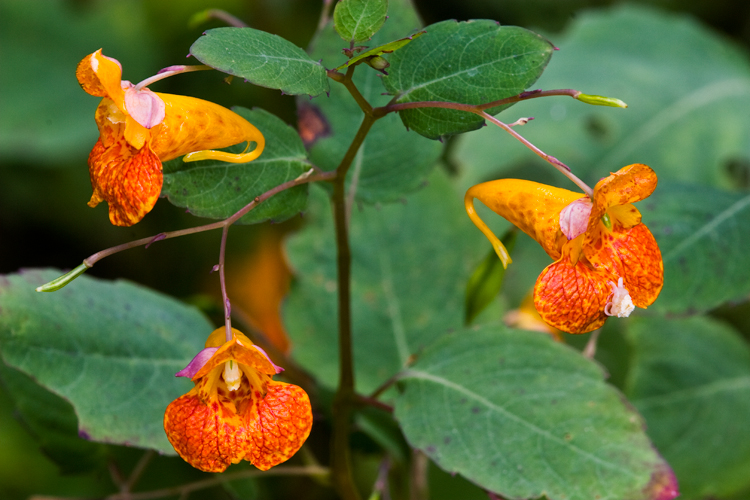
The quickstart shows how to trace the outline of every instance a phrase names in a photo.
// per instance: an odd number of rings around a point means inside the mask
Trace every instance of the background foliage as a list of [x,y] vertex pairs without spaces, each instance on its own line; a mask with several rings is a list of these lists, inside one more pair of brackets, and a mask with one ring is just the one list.
[[[589,498],[599,471],[567,456],[587,447],[587,433],[611,432],[613,442],[628,441],[637,452],[607,463],[629,475],[602,499],[641,495],[663,462],[648,444],[636,414],[618,399],[622,390],[645,421],[649,439],[677,475],[684,498],[745,498],[750,490],[750,398],[748,216],[750,177],[750,70],[748,54],[750,7],[739,2],[647,2],[651,7],[591,0],[416,2],[425,25],[449,19],[489,18],[539,31],[558,48],[535,88],[569,88],[619,97],[631,106],[626,110],[590,107],[563,97],[519,103],[500,116],[507,121],[535,116],[520,132],[590,182],[632,161],[650,164],[660,177],[659,189],[639,207],[665,255],[665,289],[653,307],[630,320],[606,325],[597,356],[602,368],[543,336],[510,330],[501,324],[502,313],[518,307],[549,258],[525,235],[518,238],[502,294],[473,321],[482,328],[464,328],[464,285],[490,248],[462,213],[461,192],[470,184],[500,176],[518,176],[570,187],[522,146],[492,126],[453,138],[444,145],[407,131],[395,114],[378,121],[356,159],[350,179],[356,195],[352,232],[358,389],[366,394],[398,372],[401,386],[384,398],[396,407],[395,420],[377,410],[357,415],[353,455],[363,490],[373,483],[382,449],[396,462],[408,460],[408,441],[455,478],[430,465],[431,498],[487,498],[471,481],[522,498],[564,492],[572,498]],[[217,324],[217,281],[208,274],[217,257],[218,234],[203,234],[122,253],[98,263],[88,274],[100,279],[124,278],[140,285],[83,278],[60,294],[81,293],[79,313],[38,301],[63,299],[30,291],[49,276],[33,270],[0,279],[0,497],[14,499],[33,494],[100,496],[114,491],[105,466],[113,461],[129,472],[143,452],[124,443],[172,453],[159,428],[161,409],[191,384],[171,376],[203,342],[184,333]],[[7,275],[29,267],[69,268],[96,251],[128,240],[197,224],[184,208],[200,216],[228,215],[233,209],[213,213],[216,202],[182,195],[189,185],[232,187],[221,183],[230,168],[204,165],[214,176],[196,178],[176,164],[165,168],[165,193],[176,206],[162,200],[141,224],[125,229],[109,226],[105,207],[87,208],[90,186],[84,163],[97,134],[92,118],[97,101],[79,90],[73,71],[81,57],[101,47],[122,62],[126,78],[137,81],[200,50],[192,45],[205,30],[223,26],[215,20],[199,26],[188,24],[194,12],[218,6],[309,51],[309,70],[343,64],[341,33],[328,26],[315,34],[320,5],[304,0],[189,2],[146,1],[0,0],[0,90],[0,272]],[[169,79],[154,90],[194,95],[243,110],[294,146],[287,151],[268,146],[269,162],[282,162],[287,181],[312,163],[333,170],[360,122],[356,104],[340,86],[293,89],[269,75],[242,74],[228,87],[219,72],[207,72]],[[270,231],[298,231],[286,245],[295,280],[283,311],[297,363],[321,384],[311,448],[325,461],[328,392],[336,384],[334,298],[330,210],[321,189],[313,187],[305,209],[306,188],[284,194],[288,220]],[[283,496],[330,497],[331,491],[309,479],[294,481],[233,482],[206,492],[207,498]],[[269,229],[265,225],[232,229],[227,277],[240,287],[248,275],[237,274]],[[164,487],[203,477],[177,459],[159,455],[142,480],[141,488]],[[388,21],[368,44],[373,46],[406,36],[422,26],[405,1],[390,0]],[[307,152],[294,133],[300,109],[321,115],[330,128]],[[362,65],[354,80],[373,106],[387,103],[388,79]],[[93,396],[104,393],[124,421],[153,430],[153,440],[129,431]],[[518,442],[501,439],[494,446],[497,457],[479,456],[494,432],[517,425]],[[495,473],[493,458],[511,456],[530,469]],[[550,448],[550,464],[534,464],[529,443]],[[487,413],[485,427],[466,429],[476,410]],[[489,378],[498,350],[511,365]],[[555,415],[572,416],[557,422],[543,408],[565,400]],[[82,363],[88,372],[82,384],[69,378]],[[420,395],[442,391],[444,407]],[[278,91],[319,94],[316,98],[283,96]],[[117,446],[78,439],[79,431]],[[461,408],[467,394],[481,403]],[[575,349],[586,338],[565,338]],[[363,32],[344,33],[359,43]],[[397,75],[398,52],[389,58]],[[580,409],[591,401],[601,412]],[[494,219],[498,235],[508,226]],[[358,15],[377,19],[377,9]],[[444,417],[419,421],[425,413]],[[537,406],[517,403],[536,398]]]

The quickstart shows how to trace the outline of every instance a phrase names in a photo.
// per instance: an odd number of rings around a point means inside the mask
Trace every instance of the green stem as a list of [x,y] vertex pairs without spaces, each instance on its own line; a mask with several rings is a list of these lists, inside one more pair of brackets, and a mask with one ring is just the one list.
[[440,108],[451,109],[475,113],[481,111],[499,106],[508,105],[522,101],[541,97],[558,96],[569,96],[576,99],[581,95],[581,92],[573,89],[555,89],[545,91],[539,90],[523,92],[519,94],[498,100],[476,105],[455,102],[433,101],[421,101],[402,103],[398,103],[392,102],[385,106],[372,109],[373,113],[376,117],[380,117],[391,112],[395,112],[408,109],[427,108]]
[[344,86],[345,86],[357,103],[362,111],[368,116],[372,116],[373,109],[369,102],[364,98],[352,80],[353,73],[356,67],[354,66],[347,67],[347,72],[342,82]]
[[339,494],[345,500],[359,500],[360,496],[354,484],[352,476],[349,440],[352,411],[356,401],[352,341],[351,302],[351,254],[349,242],[346,191],[346,175],[356,155],[372,125],[376,119],[370,115],[366,114],[354,138],[336,171],[337,175],[333,182],[333,194],[332,198],[336,236],[337,257],[338,293],[339,368],[339,385],[333,404],[332,472],[334,483]]
[[225,220],[186,229],[168,232],[163,232],[156,235],[112,247],[93,254],[84,260],[82,264],[59,278],[36,288],[36,292],[50,292],[59,290],[81,275],[98,261],[111,255],[140,246],[147,246],[158,241],[227,227],[238,220],[259,204],[284,190],[306,183],[322,181],[331,181],[336,175],[336,171],[321,172],[314,165],[309,171],[293,180],[281,184],[258,196],[240,210]]

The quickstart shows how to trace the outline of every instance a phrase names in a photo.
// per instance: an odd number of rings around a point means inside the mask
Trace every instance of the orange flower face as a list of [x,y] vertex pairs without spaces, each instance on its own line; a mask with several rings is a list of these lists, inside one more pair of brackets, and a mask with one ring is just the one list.
[[[108,202],[110,222],[120,226],[130,226],[141,220],[153,207],[160,194],[162,185],[162,162],[187,154],[185,161],[212,159],[238,163],[248,162],[258,157],[264,149],[264,137],[257,128],[232,111],[210,102],[189,97],[156,93],[121,80],[122,70],[119,62],[103,55],[101,49],[86,57],[79,63],[76,73],[79,82],[86,93],[103,98],[94,115],[101,135],[89,157],[88,161],[93,191],[89,206],[93,207],[102,201]],[[257,143],[252,152],[236,155],[214,151],[203,150],[227,147],[244,141]]]
[[192,466],[206,472],[222,472],[231,464],[247,460],[263,471],[287,460],[294,455],[308,437],[313,422],[310,401],[304,390],[297,386],[272,380],[271,376],[283,370],[271,362],[265,353],[240,332],[232,329],[233,339],[225,343],[225,327],[214,330],[207,340],[205,347],[178,376],[189,376],[196,386],[169,405],[165,411],[164,424],[167,437],[179,455]]
[[467,191],[465,198],[466,209],[471,219],[490,240],[505,266],[511,261],[501,242],[475,213],[473,203],[475,197],[535,239],[555,261],[541,272],[534,288],[534,304],[542,319],[555,328],[571,333],[585,333],[601,327],[609,316],[627,317],[636,307],[646,308],[655,301],[663,286],[663,265],[658,245],[647,227],[641,223],[641,214],[632,204],[649,196],[657,186],[656,174],[647,165],[633,164],[605,178],[595,186],[592,200],[581,194],[528,181],[511,179],[492,181],[474,186]]

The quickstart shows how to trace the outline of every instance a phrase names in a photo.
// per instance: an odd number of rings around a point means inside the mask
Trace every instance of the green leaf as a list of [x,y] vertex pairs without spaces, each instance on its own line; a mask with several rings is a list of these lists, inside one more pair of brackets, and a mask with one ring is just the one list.
[[629,324],[627,336],[633,347],[633,357],[627,385],[627,394],[646,420],[648,433],[659,450],[673,467],[680,484],[682,496],[687,499],[722,498],[750,487],[750,401],[750,349],[731,327],[712,319],[697,317],[688,319],[668,320],[661,318],[640,318]]
[[[442,101],[475,104],[486,103],[519,94],[538,79],[550,59],[554,47],[541,36],[519,27],[501,26],[496,21],[484,20],[458,22],[450,20],[426,27],[427,34],[395,53],[390,60],[389,76],[383,79],[386,88],[397,97],[397,103],[424,101]],[[438,108],[405,109],[399,113],[405,126],[431,139],[477,129],[484,123],[484,119],[472,113]],[[487,109],[488,114],[495,115],[510,105]]]
[[[477,266],[467,282],[465,305],[466,312],[465,317],[465,324],[471,324],[478,314],[494,301],[502,288],[505,275],[505,269],[494,250],[490,248],[488,254]],[[510,230],[500,239],[509,253],[513,250],[517,236],[517,231]]]
[[77,474],[89,472],[103,464],[105,457],[105,446],[82,439],[78,436],[77,418],[72,406],[68,402],[35,383],[31,377],[17,370],[12,369],[0,362],[0,379],[3,387],[14,401],[16,414],[39,443],[41,449],[60,469],[63,474]]
[[388,0],[341,0],[336,4],[333,17],[335,29],[344,41],[354,43],[362,42],[368,40],[382,27],[386,20],[388,9]]
[[329,91],[329,86],[325,69],[320,63],[313,60],[299,47],[279,36],[250,28],[217,28],[209,30],[191,45],[190,53],[203,63],[229,74],[243,78],[251,83],[265,87],[279,89],[284,93],[294,95],[307,94],[314,96]]
[[643,216],[643,221],[654,235],[659,245],[664,263],[664,287],[658,299],[650,309],[665,312],[683,314],[695,314],[710,310],[728,301],[742,298],[750,292],[750,257],[746,250],[750,245],[750,195],[723,191],[705,186],[669,183],[660,183],[653,195],[637,205]]
[[[43,294],[34,291],[35,287],[59,275],[59,270],[36,270],[0,277],[0,356],[5,364],[33,378],[38,384],[69,402],[78,416],[78,435],[95,441],[151,448],[166,454],[175,454],[163,431],[163,414],[167,405],[192,387],[192,382],[173,377],[175,372],[183,368],[202,347],[206,337],[213,329],[203,315],[193,308],[133,284],[122,282],[111,283],[83,276],[73,284],[55,293]],[[61,426],[70,425],[64,413],[57,423]]]
[[387,53],[391,53],[403,47],[413,40],[426,33],[426,31],[420,31],[410,36],[387,43],[366,51],[352,58],[335,69],[339,71],[353,65],[357,65],[371,57],[380,56]]
[[[250,110],[238,107],[233,110],[257,127],[264,134],[266,146],[259,158],[249,163],[237,164],[211,160],[185,163],[180,158],[164,163],[164,181],[161,195],[168,197],[170,202],[180,207],[184,207],[197,216],[215,218],[227,218],[248,204],[257,196],[285,182],[293,180],[312,168],[307,159],[305,149],[296,131],[274,115],[261,109]],[[282,192],[263,202],[238,221],[242,224],[252,224],[271,220],[279,222],[298,214],[306,206],[308,185],[300,185]],[[242,152],[244,145],[237,145],[228,150],[237,153]]]
[[[348,195],[359,201],[370,203],[394,200],[420,187],[440,156],[442,145],[413,134],[406,133],[397,116],[391,114],[376,121],[358,152],[348,174]],[[335,84],[331,89],[330,98],[312,100],[298,98],[297,102],[301,116],[301,132],[303,136],[312,135],[314,130],[323,130],[317,136],[307,141],[312,162],[325,170],[335,170],[350,145],[362,121],[363,112],[342,84]],[[372,39],[373,44],[384,44],[401,36],[421,24],[411,4],[406,0],[391,0],[389,8],[391,15],[390,21]],[[342,60],[340,40],[330,24],[319,32],[311,43],[311,57],[322,60],[327,67],[337,67]],[[384,91],[379,74],[367,67],[361,66],[355,72],[353,80],[365,99],[373,106],[382,106],[388,104],[390,97],[382,95]],[[305,117],[309,117],[315,127],[307,127]]]
[[[645,163],[654,168],[661,180],[676,180],[735,189],[738,183],[728,173],[729,165],[750,160],[750,143],[745,132],[750,129],[750,67],[747,56],[732,42],[684,15],[661,12],[641,6],[621,4],[615,8],[580,13],[564,34],[554,36],[553,42],[561,48],[535,86],[546,89],[567,88],[619,98],[628,104],[627,110],[588,106],[567,97],[533,99],[516,105],[510,122],[522,116],[534,116],[535,120],[517,131],[533,143],[570,166],[576,175],[593,184],[610,172],[632,163]],[[451,152],[464,177],[462,185],[468,186],[492,177],[507,176],[515,168],[547,170],[551,168],[515,139],[494,126],[461,137]]]
[[677,495],[667,493],[676,487],[670,468],[654,450],[644,432],[641,418],[626,404],[618,391],[605,383],[602,369],[576,351],[551,339],[548,335],[498,326],[469,328],[443,337],[422,352],[415,364],[401,373],[399,383],[404,392],[395,400],[395,415],[411,445],[423,451],[446,471],[459,473],[482,487],[508,498],[524,499],[545,496],[550,500],[590,500],[594,498],[614,500],[669,499]]
[[[444,175],[436,174],[431,177],[429,186],[411,196],[405,204],[393,204],[380,207],[364,206],[362,210],[354,209],[351,214],[350,242],[352,254],[352,294],[353,336],[357,389],[363,393],[372,391],[401,368],[439,333],[463,326],[465,285],[473,265],[484,255],[486,248],[484,237],[465,217],[461,197],[448,183]],[[313,190],[317,195],[305,215],[306,228],[289,240],[287,248],[292,268],[296,270],[296,278],[284,308],[284,321],[294,346],[294,358],[325,386],[335,387],[338,380],[337,349],[336,255],[330,205],[319,190]]]

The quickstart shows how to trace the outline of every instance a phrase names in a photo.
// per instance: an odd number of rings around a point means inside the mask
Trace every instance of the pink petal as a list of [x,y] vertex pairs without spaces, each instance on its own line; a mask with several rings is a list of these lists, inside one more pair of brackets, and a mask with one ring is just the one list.
[[265,356],[266,358],[272,365],[276,371],[276,375],[284,371],[284,368],[283,368],[279,366],[274,363],[263,349],[257,345],[253,344],[252,348],[253,347],[256,348],[259,352]]
[[567,238],[571,240],[584,233],[588,227],[589,217],[592,209],[592,205],[591,201],[587,196],[576,200],[565,207],[560,213],[560,228]]
[[175,374],[176,377],[187,377],[192,379],[195,374],[205,365],[218,349],[217,347],[212,347],[208,348],[205,348],[196,355],[186,367]]
[[147,89],[137,90],[134,86],[125,90],[125,106],[128,113],[133,119],[145,128],[150,129],[159,124],[165,119],[165,102],[153,92]]

